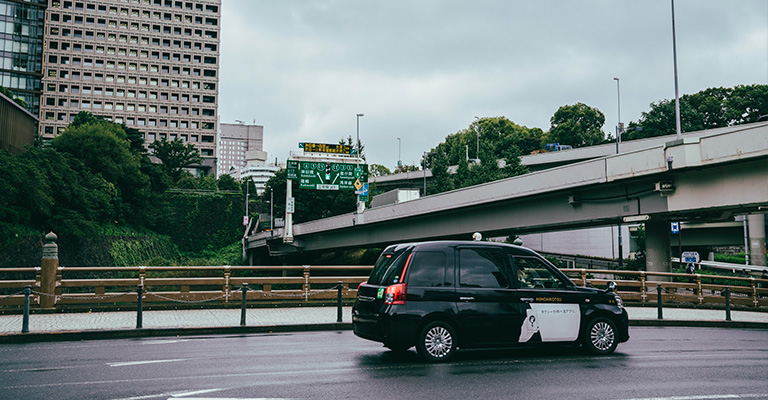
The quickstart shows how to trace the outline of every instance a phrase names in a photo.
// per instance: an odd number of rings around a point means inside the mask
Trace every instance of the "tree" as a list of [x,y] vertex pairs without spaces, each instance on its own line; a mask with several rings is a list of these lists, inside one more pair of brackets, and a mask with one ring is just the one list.
[[[351,135],[344,139],[343,137],[339,140],[339,144],[342,145],[350,146],[352,148],[356,150],[352,136]],[[361,143],[363,142],[359,141],[358,139],[357,144],[360,150],[360,157],[363,161],[364,160],[366,159],[365,150],[365,146]]]
[[395,173],[405,173],[410,172],[419,171],[419,167],[415,165],[410,165],[402,164],[397,166],[394,172]]
[[101,177],[114,186],[116,190],[114,201],[116,212],[116,217],[128,221],[138,221],[143,220],[150,198],[150,181],[148,176],[141,171],[141,156],[131,152],[130,145],[126,134],[120,126],[97,118],[93,119],[84,114],[85,121],[75,121],[52,141],[52,147],[59,152],[68,154],[81,162],[80,168],[86,169],[91,173]]
[[58,152],[52,148],[30,148],[26,152],[16,155],[0,151],[0,190],[4,195],[0,197],[0,232],[13,232],[8,224],[17,224],[30,226],[40,229],[52,230],[60,234],[91,235],[96,233],[99,225],[113,221],[115,217],[115,199],[117,194],[114,186],[103,178],[90,172],[80,161],[68,154]]
[[[472,122],[468,128],[446,137],[445,141],[439,144],[429,153],[426,164],[432,166],[433,179],[428,192],[433,194],[518,175],[528,170],[520,164],[520,153],[525,154],[540,148],[543,133],[540,129],[521,126],[503,117],[489,117]],[[456,173],[452,175],[448,173],[448,165],[457,165]],[[467,158],[480,159],[479,163],[469,163]],[[504,160],[506,167],[499,168],[499,160]],[[479,156],[477,150],[478,146],[478,133],[479,135]]]
[[[688,132],[737,125],[747,123],[756,122],[761,115],[768,114],[768,85],[740,85],[733,88],[709,88],[694,94],[681,96],[680,101],[681,126],[682,132]],[[643,112],[638,122],[631,122],[628,127],[642,126],[642,131],[631,131],[623,134],[621,139],[628,140],[675,134],[676,128],[675,101],[666,99],[650,105],[651,109],[647,112]]]
[[370,164],[369,167],[369,175],[373,177],[383,176],[392,174],[392,171],[391,171],[386,167],[382,165],[378,164]]
[[191,143],[184,143],[181,139],[177,138],[171,141],[165,139],[153,141],[149,146],[154,152],[153,154],[162,161],[163,168],[174,183],[179,181],[183,169],[192,165],[201,163],[203,160],[198,151]]
[[591,107],[582,103],[578,103],[574,105],[561,106],[555,113],[551,120],[551,128],[546,136],[548,141],[552,143],[557,143],[579,147],[590,146],[599,144],[605,142],[605,135],[601,128],[605,122],[605,116],[599,109]]
[[448,163],[446,155],[442,152],[437,152],[431,155],[428,159],[432,174],[432,178],[428,188],[428,193],[435,194],[453,190],[454,186],[453,181],[453,177],[448,172]]
[[223,174],[217,181],[217,186],[219,190],[230,190],[235,191],[240,190],[240,183],[234,179],[231,175]]

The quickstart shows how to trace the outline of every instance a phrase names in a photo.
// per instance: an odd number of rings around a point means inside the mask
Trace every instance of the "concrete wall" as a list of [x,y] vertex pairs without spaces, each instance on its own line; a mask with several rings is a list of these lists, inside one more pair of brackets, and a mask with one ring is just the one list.
[[[609,227],[602,227],[555,232],[521,235],[522,245],[537,251],[565,254],[609,258],[613,259],[618,258],[618,229],[616,225]],[[630,246],[630,239],[629,226],[625,224],[622,228],[622,237],[623,257],[628,259]]]

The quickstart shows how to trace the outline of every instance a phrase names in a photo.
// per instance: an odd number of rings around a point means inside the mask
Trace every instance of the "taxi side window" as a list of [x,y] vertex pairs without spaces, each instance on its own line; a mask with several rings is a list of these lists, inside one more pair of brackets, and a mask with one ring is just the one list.
[[424,251],[419,251],[414,253],[407,272],[408,276],[408,286],[440,287],[451,286],[451,284],[446,277],[446,256],[444,252]]
[[464,287],[487,288],[509,288],[512,281],[508,270],[504,262],[504,257],[502,252],[498,250],[488,249],[459,249],[459,286]]
[[529,257],[518,257],[510,256],[514,269],[514,273],[517,283],[516,287],[525,289],[528,288],[565,288],[566,286],[564,282],[548,268],[546,264],[537,258]]

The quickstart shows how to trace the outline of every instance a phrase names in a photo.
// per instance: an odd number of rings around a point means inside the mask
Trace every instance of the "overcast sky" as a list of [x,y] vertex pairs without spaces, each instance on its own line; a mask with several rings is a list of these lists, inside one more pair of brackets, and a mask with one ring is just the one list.
[[[620,79],[621,121],[636,121],[652,102],[674,98],[671,0],[542,0],[538,1],[488,0],[396,0],[382,1],[334,0],[279,1],[269,0],[223,0],[222,17],[219,114],[221,123],[246,122],[264,126],[264,146],[271,160],[285,161],[291,151],[298,151],[298,142],[338,143],[339,138],[356,135],[356,113],[366,114],[360,118],[360,139],[365,145],[369,163],[382,164],[393,170],[398,160],[398,136],[402,142],[401,158],[405,164],[418,164],[422,154],[480,117],[503,116],[520,125],[549,130],[551,117],[560,106],[581,102],[601,110],[607,118],[603,131],[614,133],[618,117],[616,77]],[[706,88],[768,83],[768,0],[676,0],[675,15],[680,95],[695,93]]]

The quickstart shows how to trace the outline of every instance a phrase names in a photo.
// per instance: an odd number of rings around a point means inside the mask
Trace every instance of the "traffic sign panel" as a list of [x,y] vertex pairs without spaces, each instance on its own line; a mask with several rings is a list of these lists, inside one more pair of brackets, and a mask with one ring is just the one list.
[[[288,160],[287,167],[288,167],[287,178],[299,181],[299,188],[304,189],[333,190],[355,190],[355,182],[358,180],[362,182],[367,182],[368,174],[367,165],[363,164],[356,168],[355,164],[339,163],[333,163],[321,161],[304,161]],[[360,170],[360,176],[356,179],[355,175],[356,169]]]

